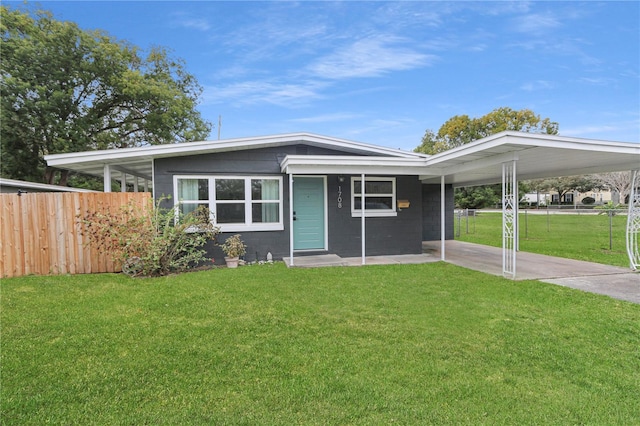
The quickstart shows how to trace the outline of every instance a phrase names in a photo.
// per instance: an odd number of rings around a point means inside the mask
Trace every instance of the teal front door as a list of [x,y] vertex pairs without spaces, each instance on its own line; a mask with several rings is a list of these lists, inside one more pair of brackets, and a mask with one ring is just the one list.
[[323,177],[294,177],[293,206],[294,213],[293,226],[294,250],[320,250],[325,249],[325,201],[324,188],[325,186]]

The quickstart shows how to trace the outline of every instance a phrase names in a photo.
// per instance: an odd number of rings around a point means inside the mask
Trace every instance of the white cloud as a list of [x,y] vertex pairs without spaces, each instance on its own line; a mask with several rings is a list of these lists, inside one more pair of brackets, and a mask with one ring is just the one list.
[[427,55],[408,48],[400,46],[404,39],[392,36],[376,36],[362,39],[347,46],[340,48],[336,52],[320,58],[310,65],[307,69],[315,76],[327,79],[338,79],[362,77],[376,77],[392,71],[408,70],[428,65],[434,60],[435,56]]
[[207,19],[199,17],[192,17],[182,13],[179,13],[175,15],[174,25],[190,29],[195,29],[201,31],[208,31],[212,27]]
[[553,89],[555,85],[554,86],[553,82],[542,80],[535,80],[537,81],[528,82],[522,85],[520,88],[525,91],[535,91]]
[[207,105],[221,103],[229,103],[237,106],[248,105],[263,104],[267,103],[284,107],[295,107],[323,97],[318,93],[322,86],[314,83],[285,83],[255,80],[257,81],[246,81],[219,87],[215,86],[209,86],[204,88],[203,99],[203,104]]
[[513,22],[515,30],[523,33],[542,34],[551,29],[559,27],[561,24],[557,17],[550,13],[538,13],[534,14],[528,14],[515,18]]
[[614,80],[615,79],[603,77],[597,78],[596,78],[582,77],[584,78],[580,78],[580,81],[591,85],[604,86],[611,84]]
[[347,113],[331,113],[329,114],[325,114],[288,120],[289,122],[298,123],[320,123],[335,122],[362,118],[364,116],[361,114]]

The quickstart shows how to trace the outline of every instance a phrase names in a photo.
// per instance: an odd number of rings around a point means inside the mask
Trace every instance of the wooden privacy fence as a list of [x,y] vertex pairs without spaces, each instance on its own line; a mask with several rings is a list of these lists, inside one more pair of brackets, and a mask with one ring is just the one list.
[[90,242],[89,237],[83,230],[82,220],[92,213],[116,213],[124,206],[130,203],[136,205],[143,214],[150,208],[151,193],[50,193],[0,194],[0,277],[12,277],[33,274],[37,275],[118,272],[120,268],[111,253],[105,252]]

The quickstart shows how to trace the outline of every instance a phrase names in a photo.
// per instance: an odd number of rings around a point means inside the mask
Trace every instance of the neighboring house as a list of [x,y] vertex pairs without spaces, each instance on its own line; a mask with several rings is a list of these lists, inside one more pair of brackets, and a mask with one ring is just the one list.
[[[608,203],[614,199],[611,191],[605,190],[595,190],[584,193],[576,192],[570,192],[563,195],[561,202],[561,204],[569,204],[578,206],[591,205],[600,205]],[[545,191],[524,194],[522,201],[527,204],[545,206],[551,204],[558,204],[559,194],[557,193]],[[594,198],[595,202],[591,203],[584,203],[584,199],[588,197]]]
[[0,178],[0,193],[19,193],[44,192],[96,192],[91,190],[76,188],[31,182],[11,179]]
[[342,256],[364,256],[422,253],[422,241],[441,240],[442,257],[444,261],[444,240],[453,238],[453,188],[503,182],[505,219],[503,228],[505,275],[515,275],[515,261],[505,261],[515,257],[517,218],[511,211],[517,208],[517,179],[522,180],[640,169],[640,145],[634,144],[515,132],[503,132],[433,156],[306,133],[292,134],[49,155],[44,158],[50,166],[103,177],[105,193],[111,191],[112,181],[119,180],[122,188],[150,187],[156,199],[166,195],[172,196],[166,206],[175,206],[185,214],[199,206],[208,207],[213,222],[222,229],[220,240],[239,232],[247,245],[247,260],[264,259],[269,251],[275,259],[313,254],[335,254]]

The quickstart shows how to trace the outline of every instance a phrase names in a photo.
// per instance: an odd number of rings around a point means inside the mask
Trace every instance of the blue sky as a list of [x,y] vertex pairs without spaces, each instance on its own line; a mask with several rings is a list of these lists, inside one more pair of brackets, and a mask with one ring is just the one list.
[[455,115],[482,116],[498,107],[527,108],[560,124],[560,135],[623,141],[640,142],[640,1],[615,2],[419,2],[415,1],[393,2],[218,2],[40,1],[39,6],[52,12],[57,19],[75,21],[83,29],[100,29],[145,49],[157,45],[169,48],[173,56],[182,58],[205,90],[199,108],[205,118],[216,124],[210,139],[217,139],[217,117],[222,116],[221,137],[229,138],[305,131],[408,150],[418,146],[426,129],[437,131],[444,122]]

